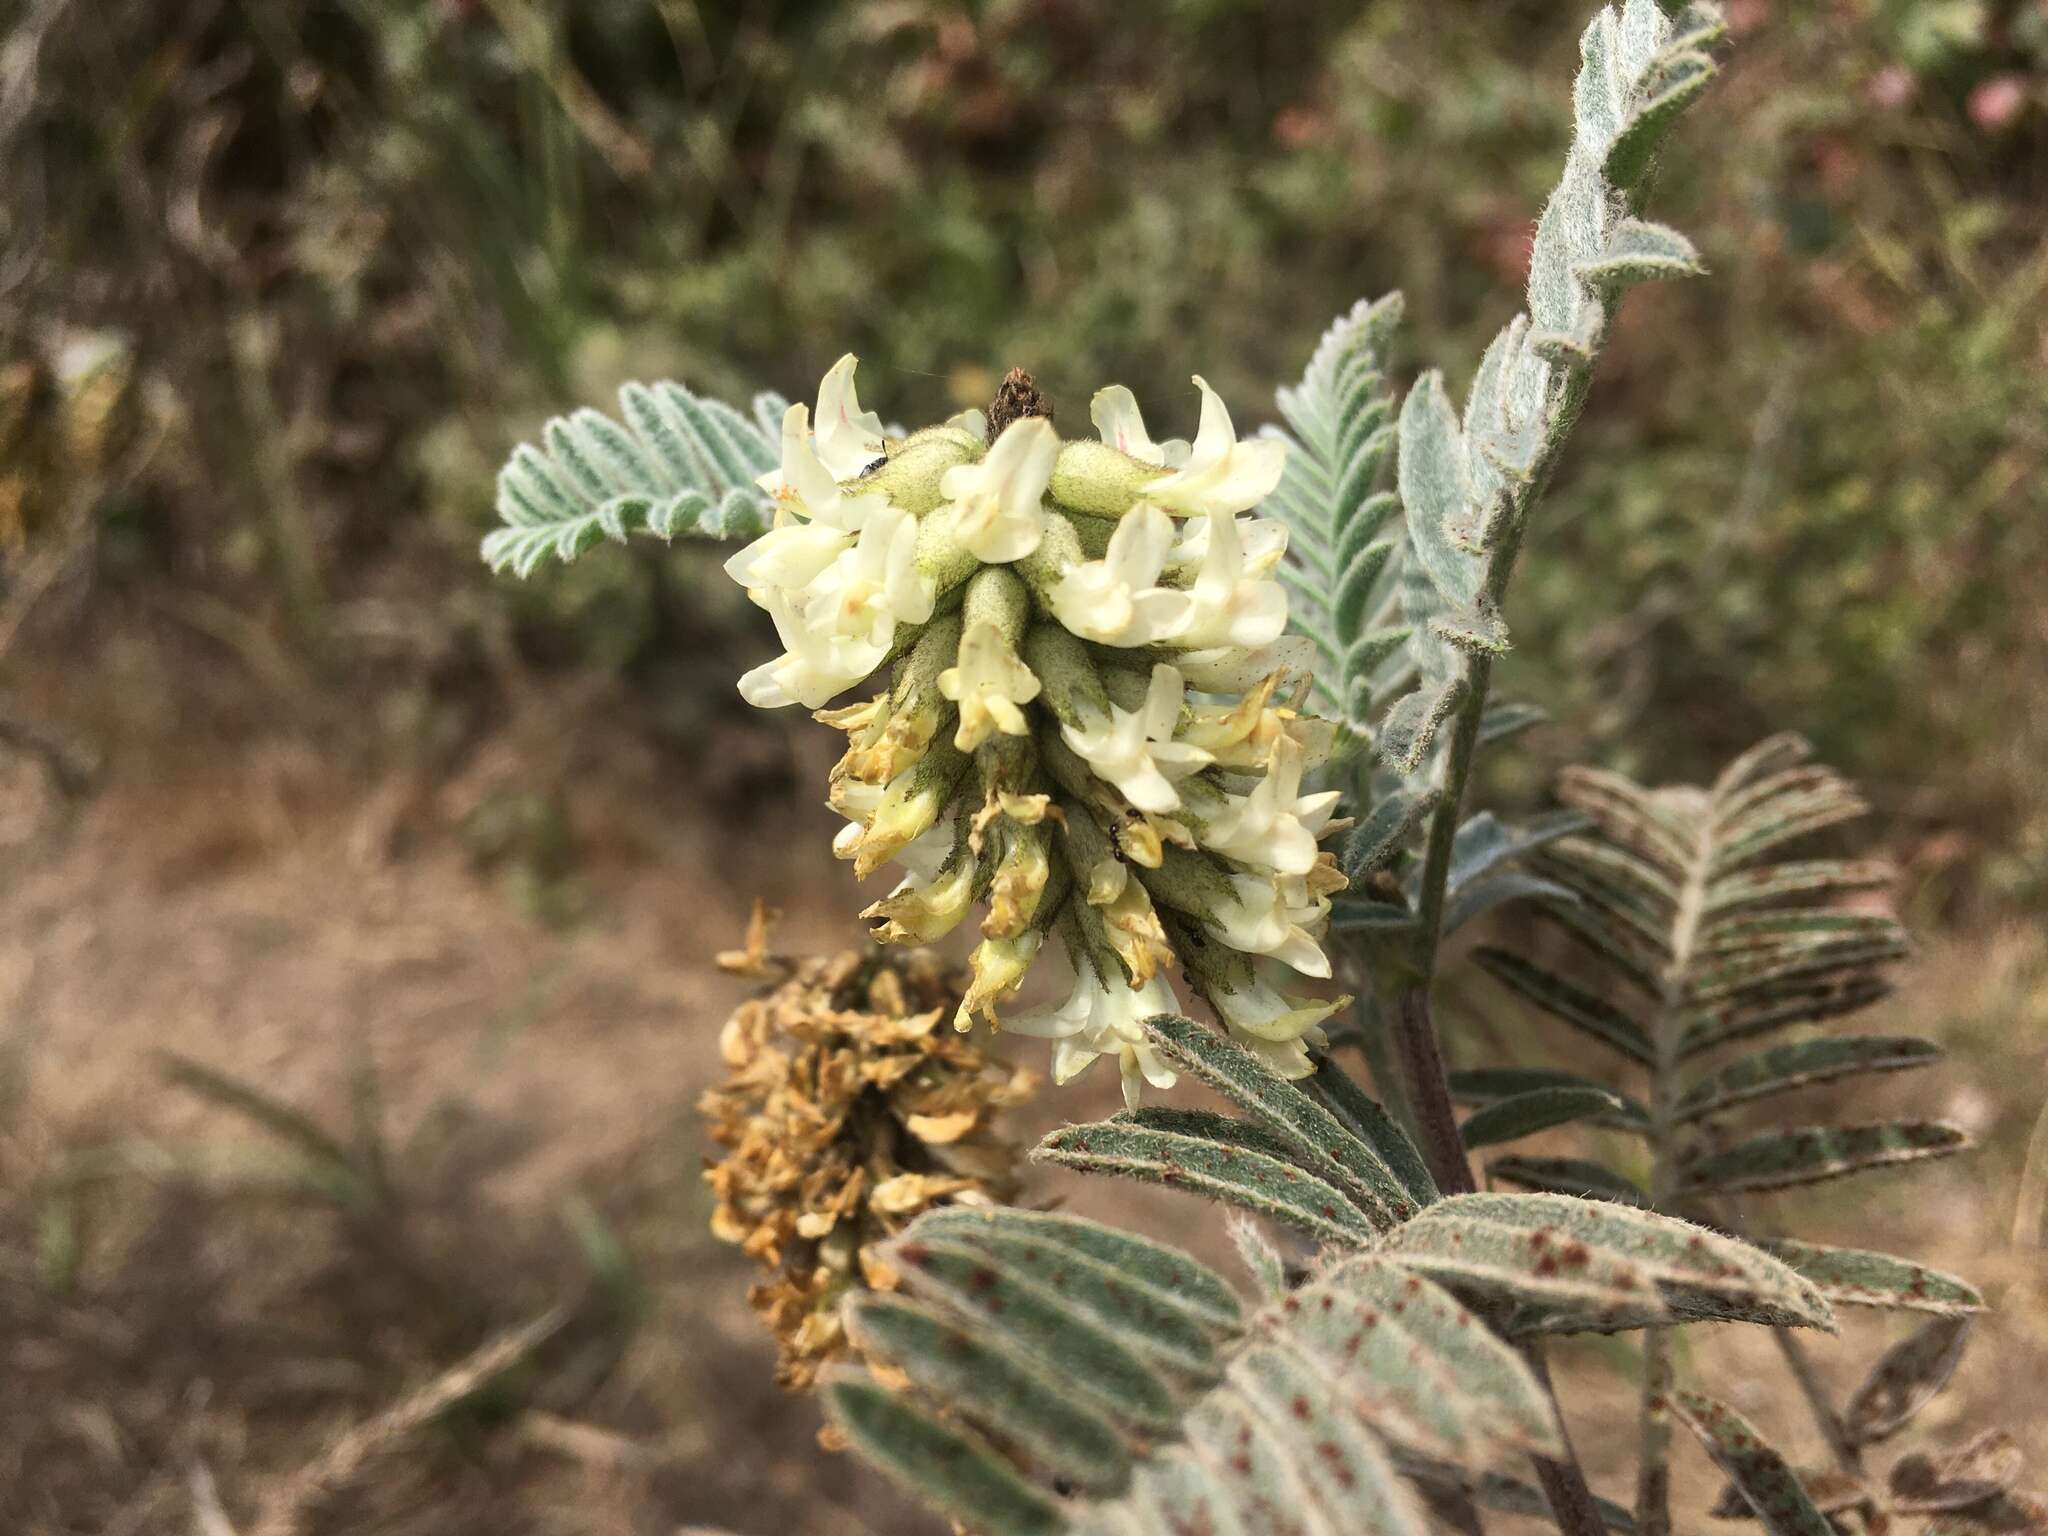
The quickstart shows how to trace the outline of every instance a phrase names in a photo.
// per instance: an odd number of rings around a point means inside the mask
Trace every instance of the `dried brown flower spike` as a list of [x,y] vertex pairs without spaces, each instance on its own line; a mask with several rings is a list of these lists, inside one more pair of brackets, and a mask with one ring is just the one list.
[[[1004,1202],[1015,1194],[1016,1150],[993,1133],[994,1116],[1030,1097],[1038,1078],[993,1059],[947,1026],[963,995],[965,978],[927,951],[869,952],[786,961],[788,979],[742,1005],[725,1026],[719,1044],[730,1075],[699,1102],[714,1142],[727,1151],[704,1175],[718,1198],[711,1229],[772,1271],[748,1296],[779,1342],[777,1382],[794,1391],[810,1387],[822,1366],[848,1353],[837,1304],[854,1284],[892,1290],[896,1277],[879,1258],[877,1245],[933,1205]],[[757,924],[732,970],[764,975],[765,935]]]

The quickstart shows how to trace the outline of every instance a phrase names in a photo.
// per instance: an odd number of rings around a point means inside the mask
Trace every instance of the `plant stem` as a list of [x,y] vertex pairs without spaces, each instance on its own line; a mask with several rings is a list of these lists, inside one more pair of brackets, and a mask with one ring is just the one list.
[[1410,987],[1396,998],[1391,1033],[1407,1099],[1416,1120],[1423,1156],[1439,1189],[1450,1194],[1474,1192],[1477,1187],[1460,1135],[1437,1034],[1433,1026],[1427,984]]
[[[1477,1186],[1460,1135],[1429,1002],[1427,982],[1405,989],[1396,1000],[1391,1032],[1421,1139],[1421,1151],[1439,1188],[1450,1194],[1475,1192]],[[1537,1476],[1563,1536],[1603,1536],[1604,1528],[1582,1470],[1568,1440],[1565,1460],[1532,1457]],[[1539,1344],[1528,1340],[1520,1348],[1555,1406],[1556,1397]]]
[[1453,719],[1441,797],[1431,815],[1417,904],[1415,964],[1425,987],[1435,971],[1451,859],[1465,790],[1477,756],[1478,738],[1490,685],[1491,658],[1479,654],[1468,658],[1465,670],[1467,692]]
[[1669,1397],[1673,1382],[1671,1329],[1658,1326],[1647,1331],[1643,1349],[1643,1372],[1636,1507],[1637,1536],[1671,1536],[1669,1451],[1671,1432]]
[[[1774,1327],[1771,1331],[1840,1472],[1862,1483],[1866,1475],[1862,1456],[1805,1349],[1789,1328]],[[1884,1536],[1891,1524],[1883,1505],[1873,1497],[1866,1497],[1856,1508],[1866,1536]]]
[[[1532,1458],[1542,1487],[1561,1532],[1569,1536],[1602,1536],[1605,1528],[1589,1488],[1579,1460],[1560,1416],[1560,1432],[1566,1452],[1564,1459]],[[1524,1355],[1554,1406],[1558,1400],[1541,1345],[1531,1339],[1521,1347]]]
[[1774,1327],[1771,1331],[1840,1471],[1860,1478],[1863,1474],[1861,1457],[1803,1345],[1786,1328]]

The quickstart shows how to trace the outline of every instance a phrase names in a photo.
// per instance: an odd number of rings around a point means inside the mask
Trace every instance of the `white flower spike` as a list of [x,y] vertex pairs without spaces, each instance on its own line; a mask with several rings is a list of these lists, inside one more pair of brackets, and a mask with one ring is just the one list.
[[[761,707],[820,706],[891,660],[890,683],[869,702],[820,715],[849,735],[829,801],[849,821],[832,846],[861,879],[892,862],[905,874],[865,915],[882,943],[933,943],[987,904],[955,1028],[1005,1013],[1050,933],[1060,933],[1076,976],[1062,1001],[1003,1018],[1004,1028],[1052,1040],[1054,1077],[1065,1082],[1103,1055],[1116,1058],[1127,1104],[1175,1078],[1142,1029],[1147,1016],[1180,1010],[1168,975],[1186,975],[1235,1040],[1285,1077],[1306,1075],[1335,1003],[1297,995],[1297,981],[1332,973],[1321,943],[1343,875],[1318,841],[1330,832],[1337,795],[1301,793],[1305,769],[1328,752],[1335,728],[1299,713],[1313,643],[1285,634],[1286,591],[1273,576],[1287,546],[1285,525],[1245,514],[1278,483],[1285,445],[1269,439],[1238,443],[1227,412],[1207,384],[1195,443],[1154,442],[1128,389],[1102,389],[1091,410],[1104,444],[1062,444],[1028,375],[1007,377],[990,417],[1009,424],[991,439],[979,412],[899,444],[858,404],[849,356],[820,385],[816,426],[800,404],[784,415],[781,468],[761,481],[777,498],[774,527],[726,565],[774,620],[786,652],[741,679],[742,695]],[[1199,949],[1177,953],[1181,922],[1199,926]],[[1136,647],[1148,649],[1142,681],[1128,670]],[[1187,689],[1214,696],[1186,710]]]

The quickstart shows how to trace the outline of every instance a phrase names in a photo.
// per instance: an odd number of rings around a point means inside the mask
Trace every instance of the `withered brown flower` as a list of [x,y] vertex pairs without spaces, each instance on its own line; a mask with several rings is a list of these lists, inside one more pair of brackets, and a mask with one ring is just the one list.
[[1036,1075],[997,1062],[947,1026],[963,995],[964,977],[926,950],[846,952],[833,957],[778,960],[768,954],[759,913],[746,950],[719,957],[727,969],[780,982],[742,1005],[725,1026],[719,1044],[730,1075],[699,1101],[713,1141],[726,1151],[705,1170],[717,1201],[711,1229],[772,1271],[749,1291],[749,1302],[778,1338],[777,1382],[794,1391],[810,1387],[823,1366],[848,1352],[837,1305],[849,1286],[892,1289],[896,1278],[879,1256],[878,1244],[934,1204],[1005,1202],[1015,1194],[1016,1149],[995,1134],[992,1120],[1036,1090]]

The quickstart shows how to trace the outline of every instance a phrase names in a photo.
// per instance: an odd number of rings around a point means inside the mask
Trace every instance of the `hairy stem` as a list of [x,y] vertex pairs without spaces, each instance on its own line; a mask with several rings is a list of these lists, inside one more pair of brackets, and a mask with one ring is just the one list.
[[[1464,798],[1473,771],[1491,678],[1491,658],[1471,653],[1464,662],[1466,692],[1452,720],[1439,800],[1430,822],[1421,876],[1410,978],[1395,999],[1392,1031],[1406,1094],[1419,1133],[1424,1158],[1440,1188],[1449,1193],[1471,1192],[1477,1187],[1461,1137],[1430,1002],[1439,949],[1450,864]],[[1583,406],[1591,372],[1582,366],[1566,375],[1553,398],[1545,448],[1519,495],[1488,563],[1483,598],[1496,608],[1504,597],[1531,509],[1541,498],[1561,447]],[[1601,1536],[1604,1529],[1575,1453],[1560,1461],[1533,1457],[1537,1473],[1558,1528],[1567,1536]],[[1523,1350],[1556,1404],[1539,1346],[1531,1343]]]
[[1670,1536],[1670,1459],[1671,1421],[1668,1398],[1673,1384],[1671,1329],[1658,1326],[1647,1331],[1643,1348],[1643,1373],[1636,1503],[1637,1536]]
[[1427,985],[1406,988],[1395,1000],[1392,1035],[1405,1092],[1420,1135],[1422,1154],[1436,1184],[1446,1193],[1469,1193],[1477,1187],[1461,1138],[1436,1030],[1433,1025]]
[[[1676,1195],[1678,1076],[1686,980],[1704,911],[1712,857],[1711,818],[1702,818],[1683,878],[1672,923],[1670,958],[1662,974],[1657,1009],[1649,1027],[1655,1058],[1650,1074],[1651,1122],[1649,1141],[1652,1158],[1650,1198],[1653,1209],[1667,1210]],[[1639,1536],[1669,1536],[1671,1532],[1669,1450],[1671,1435],[1669,1396],[1673,1383],[1671,1328],[1649,1329],[1644,1343],[1636,1517]]]
[[[1473,1192],[1477,1186],[1460,1135],[1425,983],[1405,989],[1396,1000],[1391,1033],[1420,1136],[1422,1154],[1439,1188],[1450,1194]],[[1582,1469],[1567,1440],[1567,1459],[1532,1458],[1539,1482],[1563,1536],[1602,1536],[1604,1529]],[[1521,1349],[1555,1406],[1556,1396],[1540,1346],[1531,1340]]]
[[1442,795],[1430,819],[1417,905],[1415,964],[1425,988],[1435,972],[1450,865],[1464,793],[1476,760],[1479,735],[1490,684],[1491,659],[1482,655],[1468,658],[1465,671],[1467,693],[1451,723],[1451,738],[1445,762]]

